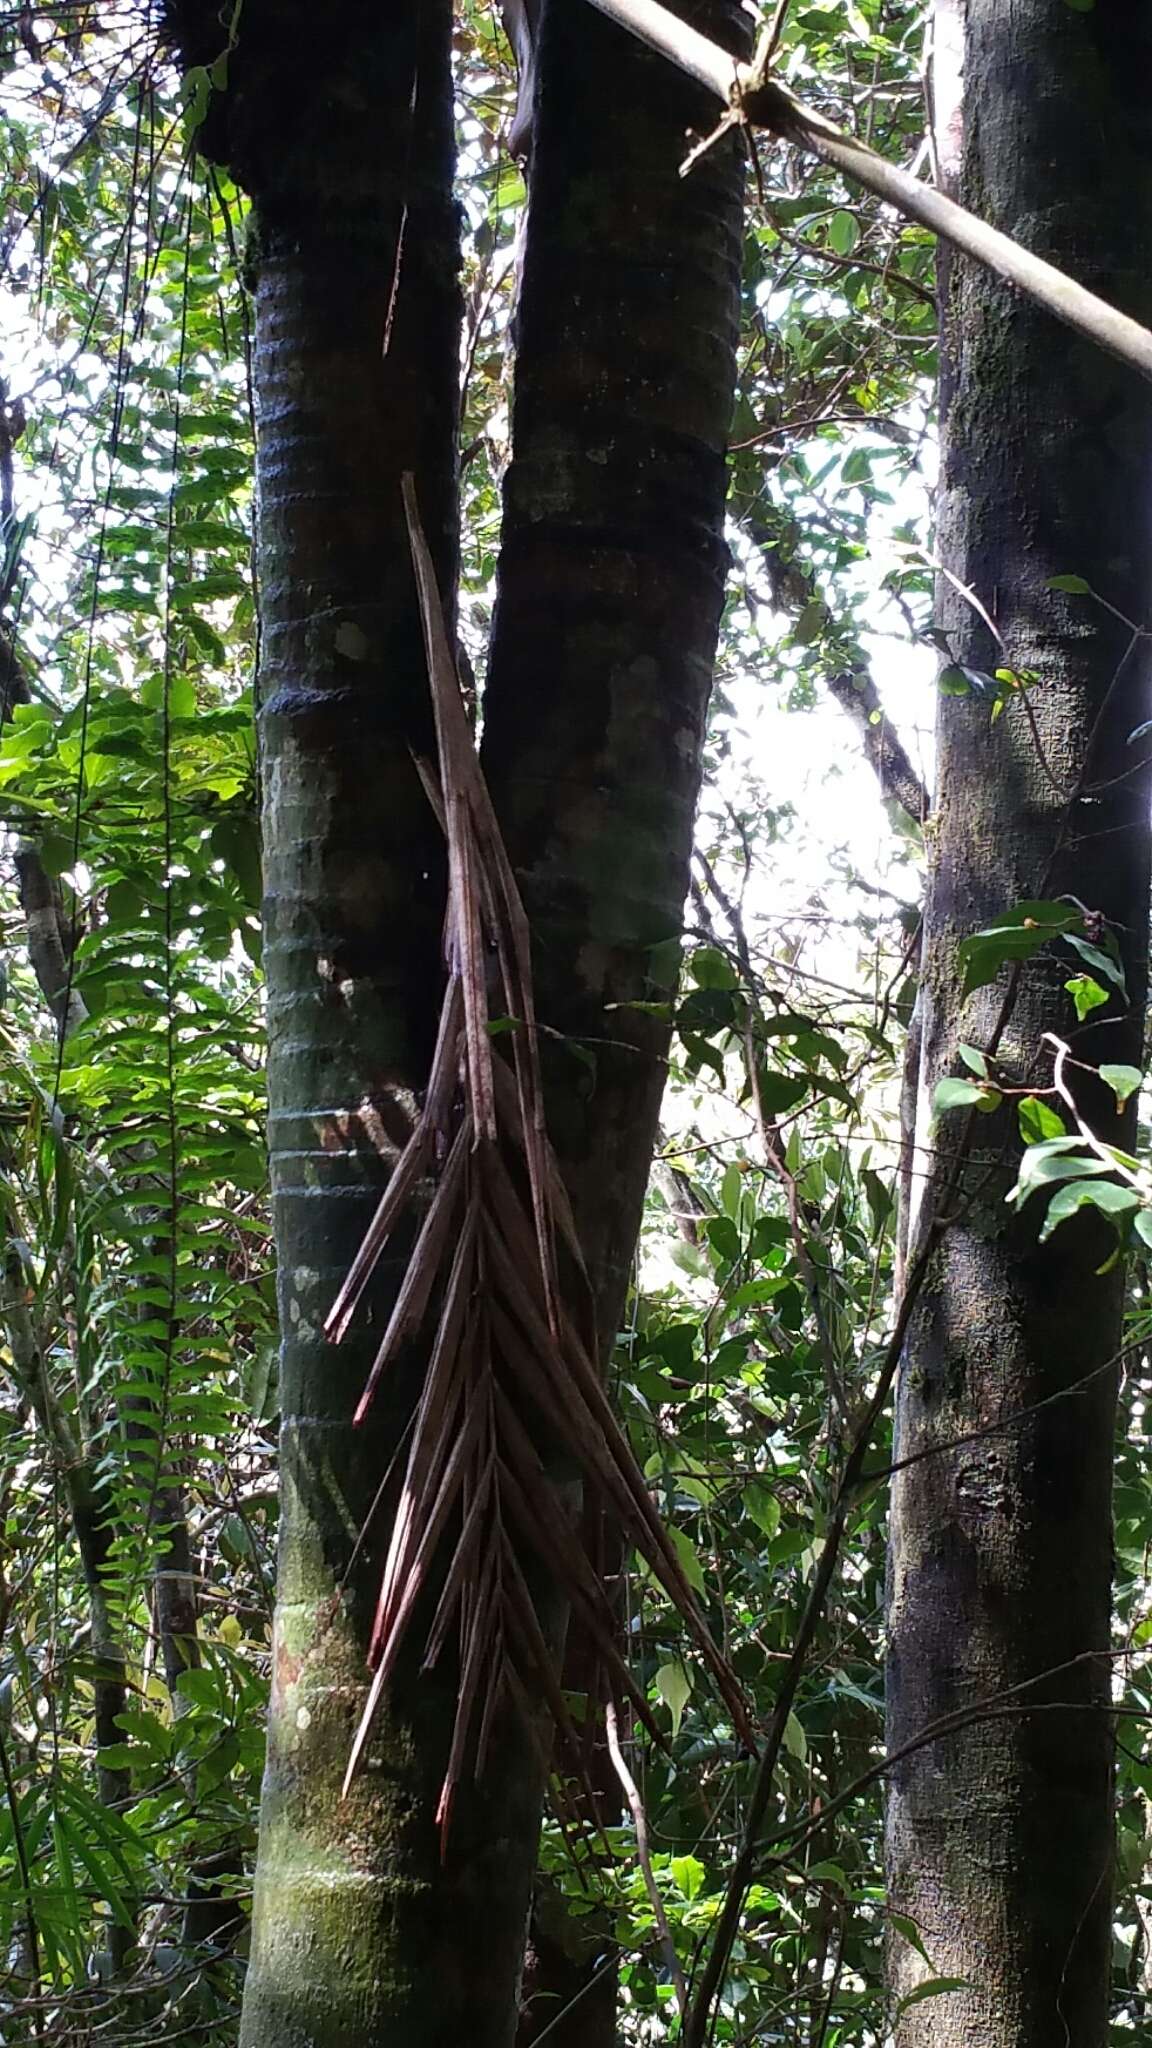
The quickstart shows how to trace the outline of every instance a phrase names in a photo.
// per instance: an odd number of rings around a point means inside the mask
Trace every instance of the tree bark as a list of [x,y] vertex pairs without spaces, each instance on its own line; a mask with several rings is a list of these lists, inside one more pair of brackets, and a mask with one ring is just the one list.
[[[406,1431],[422,1361],[388,1375],[366,1424],[352,1423],[400,1270],[394,1256],[346,1344],[327,1346],[321,1325],[383,1191],[428,1067],[441,989],[443,841],[409,752],[433,753],[431,705],[399,483],[410,470],[448,605],[456,571],[456,430],[459,318],[449,0],[335,0],[320,22],[304,0],[247,0],[237,15],[225,92],[212,94],[201,142],[249,191],[256,390],[269,1127],[282,1337],[281,1527],[272,1689],[249,1968],[241,2032],[244,2048],[438,2048],[450,2040],[504,2048],[523,1931],[501,1926],[503,1832],[489,1811],[485,1852],[466,1865],[467,1828],[456,1829],[444,1867],[434,1815],[447,1755],[455,1683],[448,1665],[420,1678],[418,1625],[347,1799],[341,1782],[368,1688],[366,1653],[387,1532],[387,1506],[370,1521],[374,1498]],[[185,66],[211,63],[222,39],[217,8],[184,0],[168,16]]]
[[[506,481],[498,596],[484,709],[483,763],[533,931],[535,980],[550,1094],[550,1132],[568,1184],[597,1298],[601,1344],[611,1343],[624,1300],[665,1077],[668,1022],[628,1007],[669,990],[668,948],[680,940],[709,691],[728,561],[722,526],[739,311],[742,158],[733,140],[711,149],[686,179],[678,176],[689,135],[710,121],[708,95],[578,0],[548,0],[540,33],[526,247],[519,302],[512,462]],[[684,9],[707,32],[742,37],[741,9],[730,0]]]
[[[899,2048],[1096,2048],[1106,2039],[1111,1935],[1110,1484],[1123,1274],[1099,1271],[1111,1245],[1102,1229],[1069,1225],[1038,1246],[1039,1200],[1017,1218],[1003,1203],[1019,1149],[1014,1117],[983,1118],[911,1331],[899,1392],[896,1460],[1003,1422],[1004,1430],[899,1472],[892,1495],[887,1732],[893,1750],[915,1740],[940,1716],[1026,1687],[1004,1711],[921,1747],[893,1769],[886,1823],[891,1907],[918,1926],[932,1970],[898,1932],[890,1943],[895,2035]],[[1141,1063],[1149,876],[1147,744],[1127,742],[1147,714],[1148,659],[1126,623],[1146,618],[1152,518],[1152,403],[1140,380],[956,257],[944,272],[944,432],[938,544],[942,564],[996,617],[1002,648],[951,580],[941,581],[938,616],[956,660],[975,669],[1031,671],[1035,684],[994,723],[981,696],[942,696],[923,988],[922,1111],[962,1042],[998,1048],[999,1071],[1015,1087],[1051,1083],[1045,1029],[1072,1040],[1078,1060]],[[950,0],[940,6],[936,115],[943,157],[963,200],[1146,320],[1152,308],[1152,137],[1146,116],[1152,18],[1136,4],[1054,9],[1044,0]],[[961,1002],[957,942],[1020,900],[1066,893],[1102,915],[1123,952],[1130,994],[1079,1029],[1061,984],[1079,968],[1072,955],[1036,963]],[[921,1224],[943,1197],[963,1128],[955,1116],[941,1122],[922,1186]],[[1090,1081],[1083,1109],[1103,1137],[1129,1143],[1133,1121]],[[962,1987],[900,2010],[900,2001],[931,1973],[963,1979]],[[1050,589],[1051,577],[1083,576],[1103,601]]]
[[[743,179],[741,150],[733,137],[708,153],[685,180],[678,173],[691,136],[713,125],[709,95],[577,0],[547,0],[537,30],[527,229],[517,317],[513,457],[505,486],[498,596],[484,706],[483,762],[531,925],[550,1133],[564,1173],[593,1284],[600,1354],[607,1359],[622,1314],[665,1079],[668,1023],[631,1005],[667,996],[680,937],[709,693],[728,562],[723,530],[727,449],[738,333]],[[537,1927],[519,2048],[549,2027],[548,2043],[596,2048],[615,2041],[615,1977],[584,1925],[571,1939],[551,1900]],[[747,29],[733,0],[683,7],[697,25],[740,49]],[[587,1668],[586,1646],[572,1642],[568,1670]]]

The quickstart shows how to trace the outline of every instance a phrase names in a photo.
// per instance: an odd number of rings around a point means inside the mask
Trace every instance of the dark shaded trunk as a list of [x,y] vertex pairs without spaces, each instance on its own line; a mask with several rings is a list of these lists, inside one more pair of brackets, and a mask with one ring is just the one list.
[[[548,0],[539,25],[525,257],[519,295],[512,464],[506,481],[498,598],[485,703],[484,765],[531,924],[551,1136],[565,1175],[592,1278],[601,1355],[607,1357],[622,1314],[665,1077],[668,1024],[632,1005],[667,995],[682,923],[706,715],[727,564],[722,518],[739,312],[742,159],[734,138],[709,152],[686,180],[678,175],[690,136],[713,125],[709,97],[578,0]],[[548,2042],[611,2043],[615,2037],[613,1972],[602,1974],[603,1944],[583,1943],[546,1908],[538,1920],[521,2042],[526,2046],[580,1995]],[[681,10],[716,38],[740,48],[744,18],[729,0]],[[588,1662],[576,1641],[569,1659]]]
[[[551,1136],[566,1175],[600,1305],[601,1342],[611,1342],[623,1302],[665,1076],[668,1025],[627,1006],[668,990],[667,946],[680,936],[706,714],[727,563],[722,520],[738,319],[742,169],[735,141],[710,150],[687,179],[678,177],[689,130],[706,130],[712,110],[705,94],[579,0],[550,0],[541,33],[525,259],[519,301],[512,464],[506,482],[498,600],[485,705],[484,765],[533,929],[538,1012],[546,1024]],[[739,43],[742,15],[728,0],[689,11],[698,26]]]
[[[901,1377],[897,1458],[1005,1421],[1005,1432],[930,1458],[899,1474],[893,1496],[889,1622],[889,1745],[910,1743],[938,1717],[1026,1685],[1014,1708],[921,1747],[892,1773],[887,1825],[891,1907],[915,1920],[936,1972],[964,1980],[963,1988],[916,2004],[895,2019],[899,2047],[1096,2048],[1106,2037],[1110,1954],[1112,1731],[1109,1716],[1110,1482],[1123,1275],[1098,1271],[1110,1245],[1103,1229],[1064,1225],[1046,1247],[1035,1242],[1043,1197],[1017,1217],[1003,1203],[1019,1149],[1014,1119],[978,1118],[973,1159],[917,1313]],[[965,263],[945,270],[945,420],[938,544],[945,567],[996,616],[1004,651],[950,582],[941,586],[938,618],[960,663],[1035,673],[1027,707],[1015,700],[995,724],[980,696],[942,697],[923,997],[922,1112],[939,1077],[956,1070],[956,1044],[998,1045],[1001,1075],[1015,1086],[1051,1083],[1050,1030],[1071,1041],[1078,1060],[1141,1062],[1148,895],[1148,778],[1128,737],[1147,715],[1147,655],[1118,617],[1145,618],[1152,531],[1152,404],[1145,384]],[[1054,8],[1042,0],[941,5],[937,115],[945,161],[964,201],[1146,321],[1152,311],[1152,139],[1147,110],[1152,18],[1142,5]],[[1071,954],[1036,963],[961,1003],[956,945],[1019,900],[1066,893],[1102,915],[1124,952],[1130,995],[1079,1029],[1062,983],[1079,969]],[[921,1224],[944,1188],[963,1126],[954,1115],[940,1124],[923,1191]],[[1088,1081],[1083,1110],[1106,1139],[1131,1135],[1107,1091]],[[897,2001],[931,1972],[906,1941],[892,1937],[892,1980]],[[1086,579],[1103,602],[1048,587],[1069,573]]]

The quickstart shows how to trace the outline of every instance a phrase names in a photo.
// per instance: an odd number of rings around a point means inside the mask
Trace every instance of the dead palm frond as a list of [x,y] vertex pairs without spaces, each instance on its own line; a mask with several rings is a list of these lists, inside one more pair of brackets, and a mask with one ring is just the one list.
[[[570,1207],[545,1131],[526,919],[474,748],[411,478],[404,479],[404,497],[435,712],[438,765],[417,764],[448,839],[449,899],[445,933],[447,986],[424,1107],[325,1325],[333,1342],[343,1337],[394,1227],[419,1193],[434,1185],[356,1415],[362,1419],[383,1371],[435,1311],[436,1322],[386,1557],[369,1654],[375,1675],[349,1757],[345,1787],[354,1775],[379,1702],[422,1594],[437,1579],[440,1587],[424,1644],[424,1669],[434,1663],[455,1630],[459,1675],[456,1715],[438,1817],[444,1830],[467,1757],[482,1771],[494,1716],[504,1700],[523,1715],[534,1742],[541,1707],[563,1736],[571,1734],[556,1660],[532,1587],[549,1581],[586,1628],[611,1676],[650,1727],[647,1705],[621,1657],[612,1602],[580,1546],[574,1487],[557,1482],[558,1471],[596,1487],[686,1622],[745,1741],[753,1739],[740,1685],[716,1645],[602,1386],[592,1349],[589,1290]],[[492,1025],[505,1025],[511,1060],[494,1051]],[[488,988],[497,990],[501,1008],[492,1016]]]

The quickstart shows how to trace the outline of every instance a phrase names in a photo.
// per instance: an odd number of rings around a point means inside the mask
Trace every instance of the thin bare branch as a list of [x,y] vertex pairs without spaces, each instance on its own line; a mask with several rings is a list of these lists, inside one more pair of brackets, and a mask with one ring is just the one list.
[[615,1704],[610,1699],[605,1706],[605,1732],[610,1757],[630,1811],[635,1831],[637,1856],[675,1993],[682,2026],[688,2013],[688,1989],[652,1864],[649,1844],[647,1818],[639,1790],[629,1770],[620,1744]]

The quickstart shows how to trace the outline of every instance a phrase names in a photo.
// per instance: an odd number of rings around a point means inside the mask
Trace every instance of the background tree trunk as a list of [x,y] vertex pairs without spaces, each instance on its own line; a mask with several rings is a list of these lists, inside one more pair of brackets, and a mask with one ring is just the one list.
[[[1019,1148],[1014,1117],[980,1119],[962,1201],[924,1289],[903,1366],[896,1457],[1019,1416],[1012,1427],[904,1470],[894,1484],[890,1562],[889,1745],[907,1744],[940,1716],[1033,1680],[1024,1700],[1040,1710],[991,1717],[921,1748],[893,1771],[886,1827],[892,1909],[915,1920],[936,1972],[964,1979],[964,1988],[920,2002],[895,2019],[898,2047],[1093,2048],[1106,2037],[1110,1953],[1112,1732],[1109,1719],[1110,1489],[1122,1274],[1098,1272],[1110,1244],[1101,1228],[1064,1226],[1046,1248],[1036,1247],[1037,1203],[1017,1220],[1002,1201]],[[1019,900],[1071,893],[1107,920],[1123,951],[1130,995],[1079,1030],[1061,983],[1078,970],[1070,954],[1023,968],[999,1048],[1002,1075],[1014,1085],[1051,1082],[1045,1029],[1072,1039],[1078,1059],[1141,1062],[1148,896],[1148,778],[1128,737],[1147,715],[1147,655],[1121,618],[1145,620],[1152,535],[1152,405],[1145,385],[966,263],[950,261],[945,272],[944,437],[938,543],[944,566],[996,616],[1003,651],[950,580],[941,583],[938,618],[958,662],[1035,672],[1027,705],[1014,701],[995,725],[981,696],[941,697],[934,853],[926,920],[922,1110],[962,1041],[988,1047],[1002,1017],[1007,978],[962,1004],[956,944]],[[941,8],[936,116],[945,165],[963,200],[1142,319],[1152,312],[1152,136],[1146,115],[1152,20],[1140,7],[1052,8],[1045,0],[949,0]],[[921,1221],[937,1201],[963,1127],[955,1115],[941,1124],[924,1186]],[[1132,1132],[1105,1089],[1083,1090],[1084,1112],[1109,1140]],[[895,2001],[931,1972],[897,1934],[890,1948]],[[1107,604],[1050,589],[1051,577],[1081,575]]]

